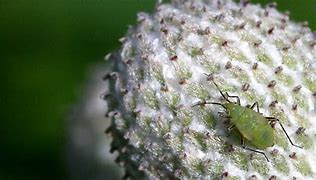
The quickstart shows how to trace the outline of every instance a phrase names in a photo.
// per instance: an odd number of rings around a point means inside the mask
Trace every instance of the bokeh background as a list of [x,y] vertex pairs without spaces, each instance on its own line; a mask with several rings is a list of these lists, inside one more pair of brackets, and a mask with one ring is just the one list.
[[[69,114],[78,103],[82,102],[85,90],[93,70],[97,64],[102,64],[104,55],[118,48],[119,44],[118,39],[124,35],[128,25],[136,23],[136,13],[140,11],[153,11],[155,0],[17,0],[0,0],[0,179],[75,179],[70,170],[67,155],[69,128],[73,121],[69,121]],[[289,10],[291,13],[290,17],[298,22],[309,21],[311,29],[316,30],[316,11],[315,0],[276,0],[281,11]],[[272,1],[264,0],[253,0],[252,2],[265,4]]]

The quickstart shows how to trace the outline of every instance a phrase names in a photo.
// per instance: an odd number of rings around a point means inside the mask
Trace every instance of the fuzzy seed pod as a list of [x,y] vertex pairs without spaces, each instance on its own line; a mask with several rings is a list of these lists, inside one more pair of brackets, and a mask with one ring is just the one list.
[[[316,118],[315,114],[316,98],[316,43],[315,34],[305,25],[290,21],[288,15],[277,11],[275,4],[270,4],[263,8],[259,5],[254,5],[245,0],[238,3],[231,0],[174,0],[169,4],[158,3],[154,14],[138,13],[138,26],[130,27],[126,37],[121,39],[122,49],[108,58],[113,64],[113,72],[105,77],[111,82],[110,91],[111,96],[107,98],[109,109],[107,116],[113,121],[107,132],[113,136],[112,151],[118,151],[117,161],[126,168],[126,177],[134,179],[146,178],[153,179],[309,179],[315,179],[316,165],[315,143],[316,139]],[[241,98],[241,106],[246,106],[258,102],[262,116],[278,118],[283,125],[290,139],[296,144],[303,147],[302,149],[292,146],[279,124],[274,124],[274,145],[262,150],[270,161],[269,163],[263,155],[243,148],[239,141],[241,134],[235,130],[228,134],[230,122],[222,106],[200,103],[207,101],[225,103],[219,90]],[[253,147],[249,138],[246,146]],[[213,83],[218,84],[219,89]],[[250,123],[245,125],[252,127]]]

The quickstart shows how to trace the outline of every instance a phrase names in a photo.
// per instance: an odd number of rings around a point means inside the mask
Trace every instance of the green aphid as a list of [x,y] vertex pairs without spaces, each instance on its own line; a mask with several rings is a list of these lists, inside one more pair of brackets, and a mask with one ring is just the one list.
[[[274,117],[266,117],[261,114],[259,110],[258,102],[256,102],[250,107],[241,106],[239,96],[230,96],[226,91],[225,95],[219,88],[215,82],[213,82],[218,89],[223,98],[226,100],[226,103],[210,102],[204,101],[196,104],[191,107],[201,105],[210,104],[219,105],[223,107],[226,111],[227,116],[226,117],[230,119],[231,126],[228,129],[229,132],[233,130],[233,129],[237,129],[241,135],[241,142],[242,148],[264,155],[268,162],[269,160],[264,152],[259,150],[261,150],[274,145],[277,137],[274,132],[273,125],[277,122],[279,123],[283,131],[291,144],[296,147],[301,148],[303,147],[294,144],[287,133],[280,120]],[[245,146],[245,140],[251,144],[255,149],[250,148]],[[232,102],[227,98],[235,98],[238,102]],[[257,111],[253,110],[256,106]]]

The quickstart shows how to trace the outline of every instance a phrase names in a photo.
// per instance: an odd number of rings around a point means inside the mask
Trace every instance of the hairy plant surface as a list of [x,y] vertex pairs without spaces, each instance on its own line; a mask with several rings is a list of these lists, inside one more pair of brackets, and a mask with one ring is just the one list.
[[[244,1],[239,3],[229,0],[173,0],[170,4],[158,3],[154,14],[138,13],[138,25],[130,28],[126,37],[120,39],[122,47],[119,53],[108,54],[107,59],[113,62],[113,72],[103,77],[110,82],[110,90],[104,97],[108,101],[109,110],[107,114],[112,120],[112,124],[107,131],[113,136],[112,151],[120,152],[116,161],[126,168],[126,177],[157,179],[219,179],[223,178],[228,179],[288,179],[292,178],[305,179],[314,179],[316,170],[315,140],[316,120],[315,112],[316,100],[316,37],[306,25],[290,21],[288,15],[276,10],[275,3],[263,7]],[[214,85],[214,80],[222,91],[240,97],[242,106],[250,105],[258,101],[260,112],[265,116],[278,118],[294,143],[304,147],[302,149],[292,146],[278,123],[274,127],[274,145],[263,150],[271,162],[267,161],[263,155],[243,149],[240,143],[240,133],[235,129],[228,137],[227,127],[230,119],[225,117],[225,109],[215,105],[192,106],[199,102],[208,101],[224,103],[219,91]],[[246,142],[246,146],[254,148],[250,142]]]

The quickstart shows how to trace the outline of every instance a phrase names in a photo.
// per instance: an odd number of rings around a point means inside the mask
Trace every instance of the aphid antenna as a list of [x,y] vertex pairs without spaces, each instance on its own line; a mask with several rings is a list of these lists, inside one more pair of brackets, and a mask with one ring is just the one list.
[[[213,79],[214,78],[209,79],[212,81],[219,91],[222,96],[227,102],[232,102],[230,101],[229,100],[220,89]],[[211,77],[211,74],[203,73],[205,75],[209,77],[210,75]],[[229,96],[228,93],[227,94],[226,92],[227,96]]]
[[223,104],[216,102],[211,102],[201,101],[203,102],[199,102],[191,106],[193,109],[193,107],[207,104],[212,104],[222,106],[225,110],[226,108]]
[[[214,80],[212,80],[212,81],[219,91],[222,96],[227,102],[231,103],[231,102],[224,94],[220,89],[217,84],[216,84]],[[227,94],[227,93],[226,92],[226,94]]]

